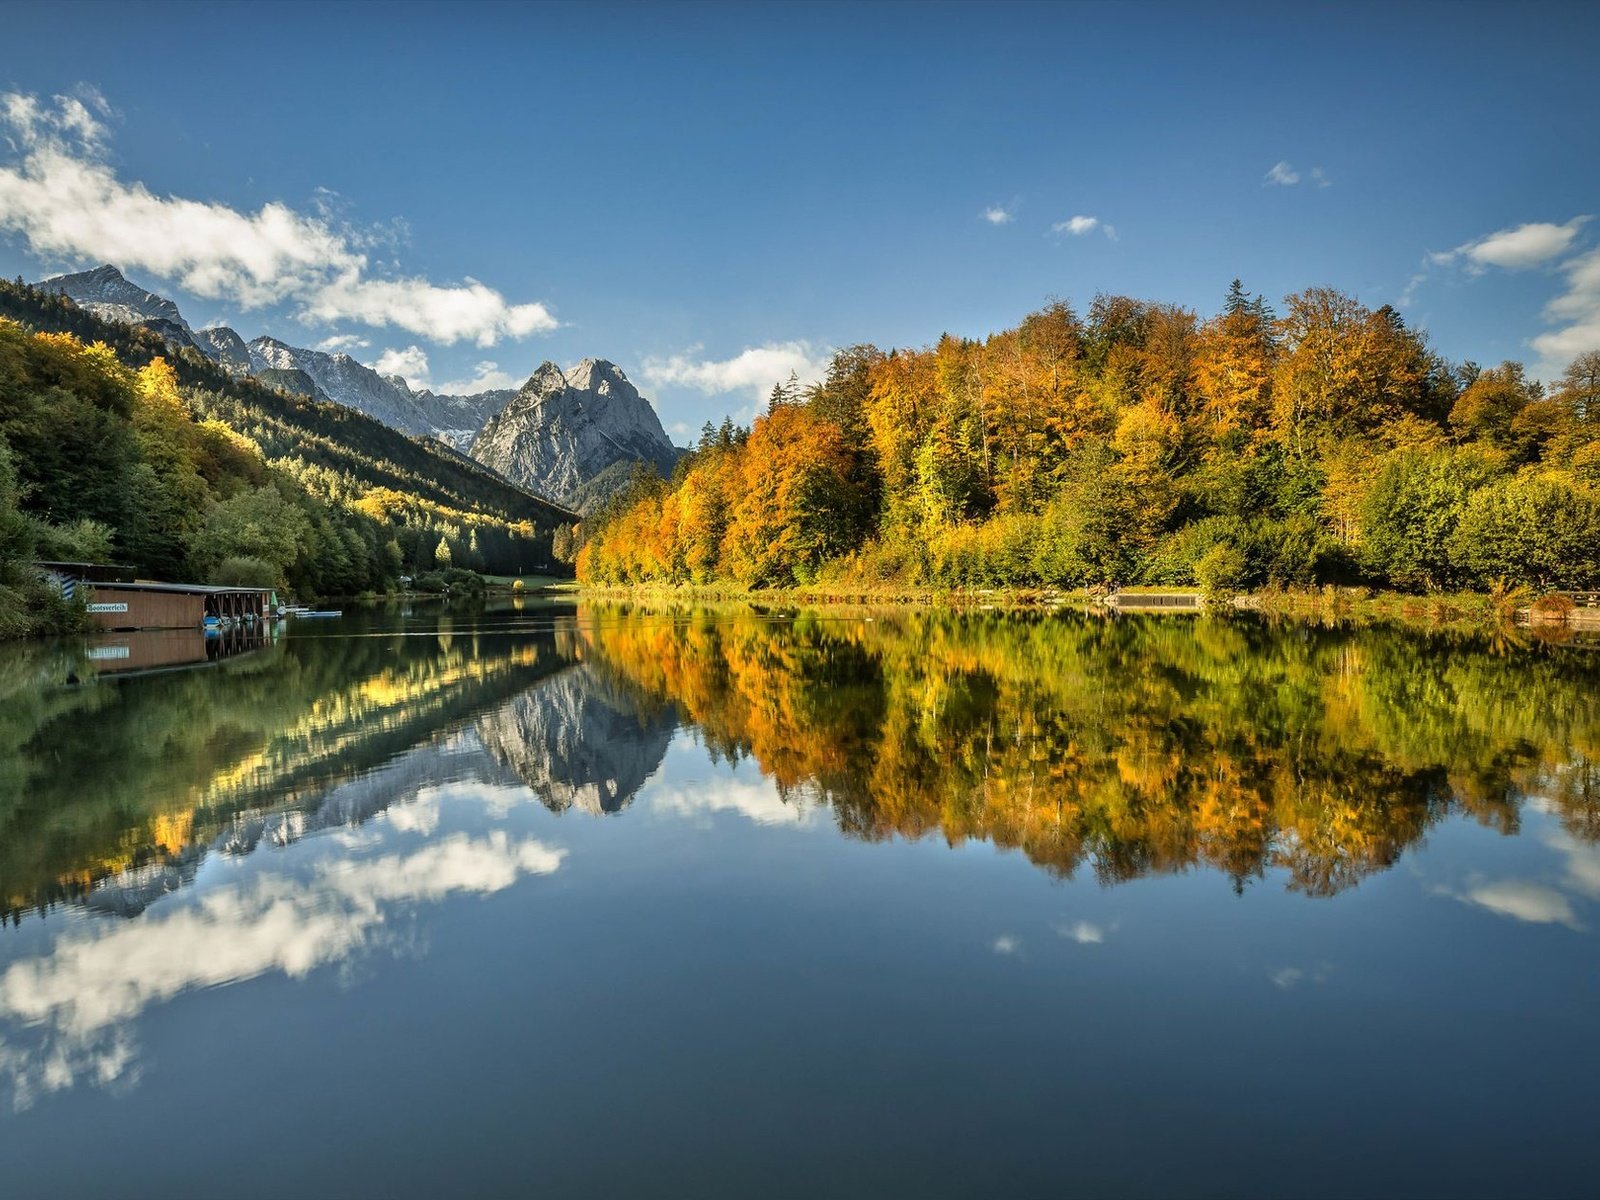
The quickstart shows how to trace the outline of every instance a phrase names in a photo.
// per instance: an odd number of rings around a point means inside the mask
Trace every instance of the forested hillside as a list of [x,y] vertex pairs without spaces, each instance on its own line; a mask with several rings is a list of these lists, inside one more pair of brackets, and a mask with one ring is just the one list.
[[1208,320],[1175,306],[1100,295],[1083,318],[1061,301],[980,342],[947,335],[929,349],[887,352],[861,345],[838,353],[824,381],[808,389],[781,386],[751,429],[710,428],[669,483],[636,480],[626,500],[587,523],[576,555],[580,579],[590,583],[734,583],[749,587],[892,581],[950,586],[1149,584],[1197,585],[1213,591],[1340,582],[1423,590],[1517,584],[1545,587],[1600,587],[1600,353],[1585,354],[1548,390],[1516,364],[1448,364],[1389,306],[1373,311],[1337,291],[1316,288],[1287,297],[1281,315],[1235,282],[1220,313]]
[[32,558],[128,563],[146,578],[207,580],[291,588],[306,595],[349,594],[385,586],[401,572],[404,558],[393,527],[313,494],[289,471],[267,463],[255,445],[219,421],[194,419],[182,398],[175,370],[159,356],[135,371],[102,342],[87,346],[68,334],[29,334],[15,323],[0,318],[0,527],[5,531],[0,550],[0,633],[14,634],[61,623],[65,615],[41,596],[25,564]]
[[[0,320],[4,320],[6,359],[0,366],[0,426],[19,487],[13,506],[42,530],[92,520],[110,541],[104,551],[157,578],[216,570],[216,555],[187,540],[236,494],[235,476],[254,488],[268,485],[338,532],[339,550],[324,536],[304,535],[293,550],[268,557],[283,583],[307,594],[341,594],[384,586],[401,573],[455,565],[497,572],[528,571],[548,561],[551,531],[571,514],[439,444],[411,439],[354,410],[234,378],[191,349],[174,350],[151,330],[99,320],[67,299],[16,283],[0,283]],[[208,452],[184,443],[175,492],[157,497],[139,490],[174,452],[160,438],[202,438],[221,446],[224,436],[251,462],[209,475],[199,462]],[[141,427],[155,391],[169,407],[167,436]],[[162,549],[150,544],[139,523],[155,520],[157,498],[167,511]],[[197,469],[207,489],[196,491],[184,472]],[[104,557],[91,537],[78,557]],[[292,521],[287,528],[291,541],[302,537]]]

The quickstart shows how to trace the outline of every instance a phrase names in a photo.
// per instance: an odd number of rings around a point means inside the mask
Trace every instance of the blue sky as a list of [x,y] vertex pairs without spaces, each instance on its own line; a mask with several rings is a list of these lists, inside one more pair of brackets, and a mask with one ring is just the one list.
[[1592,5],[808,5],[799,6],[1,5],[0,92],[12,97],[0,150],[0,271],[29,278],[116,258],[133,279],[177,299],[189,319],[312,346],[336,337],[364,362],[387,361],[434,385],[525,378],[541,359],[613,358],[641,385],[682,440],[705,419],[750,412],[775,375],[851,343],[926,345],[945,330],[977,336],[1008,326],[1053,295],[1083,307],[1100,290],[1214,309],[1234,275],[1273,298],[1312,284],[1340,287],[1373,306],[1395,302],[1452,359],[1518,357],[1549,371],[1600,338],[1600,220],[1600,112],[1592,77],[1600,8]]

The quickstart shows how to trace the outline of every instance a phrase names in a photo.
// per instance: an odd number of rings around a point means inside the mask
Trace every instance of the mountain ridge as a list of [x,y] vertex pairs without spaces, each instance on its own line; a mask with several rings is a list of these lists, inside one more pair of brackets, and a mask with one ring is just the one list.
[[683,452],[671,443],[652,407],[612,361],[587,357],[567,371],[549,360],[540,364],[521,387],[464,394],[415,389],[400,375],[382,373],[347,354],[294,346],[268,333],[247,341],[235,330],[222,324],[194,331],[174,302],[128,280],[110,263],[86,271],[52,277],[36,287],[70,299],[100,318],[152,331],[176,351],[193,350],[233,378],[256,378],[300,396],[342,404],[409,436],[434,440],[477,462],[504,481],[557,503],[589,506],[614,490],[618,463],[647,462],[667,476]]

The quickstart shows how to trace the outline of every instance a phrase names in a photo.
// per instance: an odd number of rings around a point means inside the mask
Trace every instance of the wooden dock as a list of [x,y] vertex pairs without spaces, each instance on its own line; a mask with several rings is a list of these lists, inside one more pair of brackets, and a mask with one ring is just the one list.
[[1203,594],[1200,590],[1172,591],[1158,592],[1113,592],[1105,597],[1104,604],[1117,611],[1134,612],[1199,612],[1203,606]]

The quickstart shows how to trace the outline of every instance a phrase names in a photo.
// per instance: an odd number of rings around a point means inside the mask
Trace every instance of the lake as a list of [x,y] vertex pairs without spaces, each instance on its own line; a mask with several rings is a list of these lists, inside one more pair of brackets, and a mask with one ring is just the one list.
[[469,610],[420,605],[299,623],[264,643],[219,646],[177,634],[0,648],[0,1185],[6,1195],[1338,1196],[1593,1196],[1600,1187],[1594,1092],[1600,1073],[1600,652],[1576,644],[1217,618],[734,608],[673,612],[531,600]]

